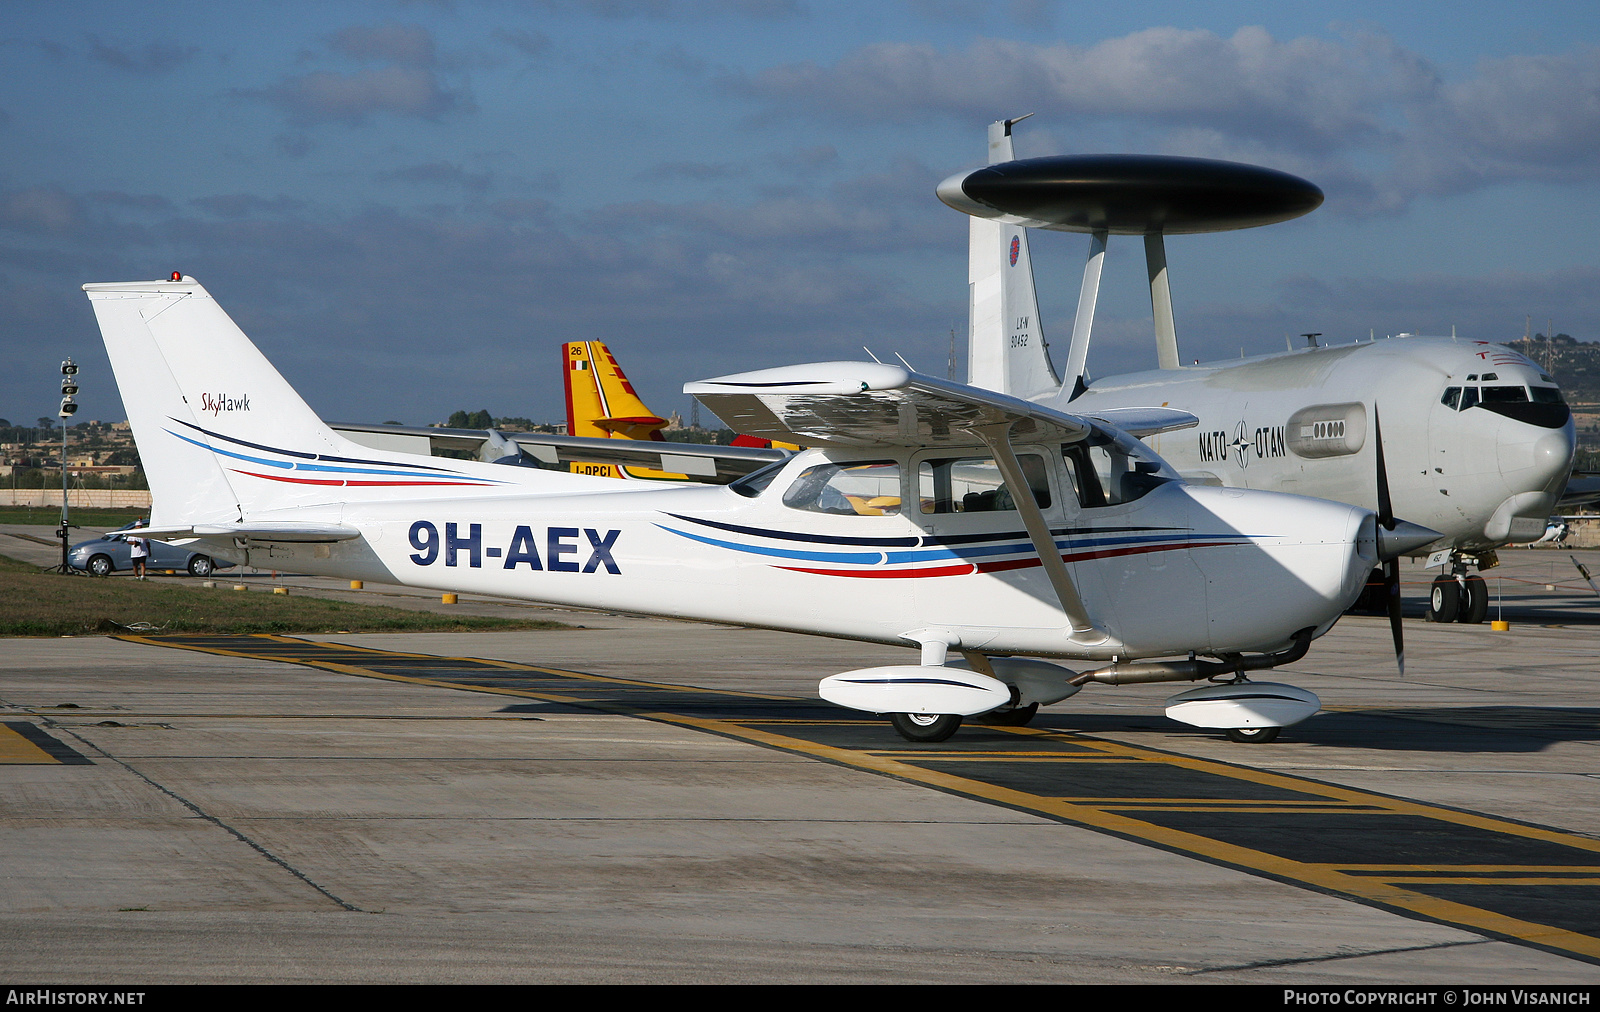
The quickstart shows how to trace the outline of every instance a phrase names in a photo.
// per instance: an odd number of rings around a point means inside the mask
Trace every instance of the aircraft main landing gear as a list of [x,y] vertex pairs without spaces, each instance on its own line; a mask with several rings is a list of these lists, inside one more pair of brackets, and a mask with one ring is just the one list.
[[930,743],[941,742],[951,737],[961,726],[964,718],[959,714],[896,713],[889,714],[892,724],[897,732],[908,741]]
[[1229,740],[1240,743],[1265,743],[1276,739],[1282,729],[1278,726],[1264,727],[1234,728],[1226,729],[1225,734]]

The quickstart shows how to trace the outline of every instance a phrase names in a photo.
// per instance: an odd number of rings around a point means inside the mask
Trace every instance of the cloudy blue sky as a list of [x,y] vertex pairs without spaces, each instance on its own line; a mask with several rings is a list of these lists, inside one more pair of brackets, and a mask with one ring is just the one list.
[[[82,418],[123,418],[81,283],[161,277],[177,268],[200,279],[325,418],[426,424],[461,408],[548,419],[562,414],[556,345],[575,337],[607,340],[657,411],[688,410],[682,382],[728,371],[897,350],[924,371],[943,375],[951,327],[965,335],[965,218],[934,199],[937,180],[982,161],[988,121],[1035,112],[1018,130],[1019,155],[1129,151],[1195,155],[1261,163],[1305,176],[1326,190],[1327,204],[1306,219],[1262,229],[1168,240],[1183,355],[1207,359],[1282,348],[1285,334],[1319,330],[1336,342],[1407,330],[1509,340],[1533,325],[1600,340],[1600,6],[1576,3],[1079,3],[912,0],[867,4],[811,0],[164,3],[75,2],[0,6],[0,416],[23,422],[54,411],[57,364],[69,352],[85,364]],[[1090,366],[1095,375],[1154,365],[1139,244],[1113,239]],[[1046,332],[1063,351],[1087,238],[1046,232],[1033,240]]]

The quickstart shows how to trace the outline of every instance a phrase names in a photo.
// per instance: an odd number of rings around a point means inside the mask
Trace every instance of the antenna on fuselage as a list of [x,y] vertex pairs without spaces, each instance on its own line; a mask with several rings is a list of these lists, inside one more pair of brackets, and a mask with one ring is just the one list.
[[[1074,155],[993,162],[997,133],[1004,134],[1004,150],[1010,147],[1011,120],[990,125],[991,165],[947,178],[936,189],[941,201],[972,216],[1005,225],[1088,233],[1091,238],[1063,381],[1072,386],[1072,398],[1084,391],[1087,353],[1108,235],[1141,235],[1144,240],[1159,367],[1166,369],[1180,368],[1164,241],[1166,235],[1232,230],[1284,221],[1313,211],[1324,200],[1321,190],[1303,179],[1272,169],[1216,160],[1150,155]],[[1002,360],[1009,351],[1003,335],[986,335],[996,347],[978,347],[979,329],[975,321],[970,359],[975,364],[989,356]],[[971,277],[976,282],[981,268],[974,244]],[[987,386],[984,376],[974,371],[968,382]]]

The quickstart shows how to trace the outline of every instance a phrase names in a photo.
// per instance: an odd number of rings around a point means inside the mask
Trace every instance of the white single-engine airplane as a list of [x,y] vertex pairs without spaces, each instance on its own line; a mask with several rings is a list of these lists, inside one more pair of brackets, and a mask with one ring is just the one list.
[[[898,731],[912,740],[943,740],[970,714],[1020,722],[1087,683],[1240,678],[1173,697],[1170,715],[1245,740],[1264,740],[1318,710],[1316,696],[1291,686],[1242,681],[1242,673],[1296,660],[1360,593],[1373,564],[1438,538],[1438,532],[1401,523],[1387,530],[1364,508],[1275,493],[1191,485],[1134,437],[1108,423],[877,363],[822,363],[706,380],[686,386],[727,422],[753,435],[816,446],[727,486],[634,482],[372,449],[338,435],[322,422],[198,283],[175,272],[172,281],[84,285],[96,313],[154,496],[149,538],[203,540],[210,555],[276,569],[919,646],[922,663],[845,672],[822,682],[825,699],[891,717]],[[1195,422],[1178,410],[1127,409],[1110,415],[1142,435]],[[1013,653],[1100,662],[1085,673]]]
[[[1539,538],[1566,485],[1576,445],[1572,416],[1554,379],[1512,349],[1482,341],[1413,337],[1329,347],[1308,347],[1260,357],[1181,366],[1167,275],[1164,235],[1246,228],[1297,217],[1321,205],[1322,192],[1303,179],[1256,166],[1189,158],[1130,155],[1086,155],[1013,160],[1013,119],[989,127],[989,166],[949,177],[937,188],[940,200],[971,215],[969,383],[1063,411],[1099,417],[1108,409],[1151,404],[1170,405],[1198,416],[1196,429],[1149,440],[1191,482],[1313,495],[1380,510],[1387,484],[1393,511],[1440,531],[1429,562],[1450,569],[1432,583],[1429,616],[1434,621],[1482,622],[1489,602],[1485,582],[1468,567],[1490,568],[1496,546]],[[1160,369],[1087,381],[1086,358],[1108,235],[1138,235],[1144,239]],[[1042,338],[1026,228],[1090,233],[1091,242],[1064,372],[1058,376]],[[1389,566],[1391,617],[1398,622],[1397,567]]]

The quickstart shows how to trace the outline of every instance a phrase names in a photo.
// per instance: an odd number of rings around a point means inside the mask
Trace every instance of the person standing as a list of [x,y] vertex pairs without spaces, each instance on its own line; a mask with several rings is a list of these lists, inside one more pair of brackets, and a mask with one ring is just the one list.
[[[131,559],[136,579],[145,580],[147,563],[150,553],[150,543],[148,539],[130,535],[128,541],[131,551]],[[137,523],[139,527],[145,526],[142,520]]]

